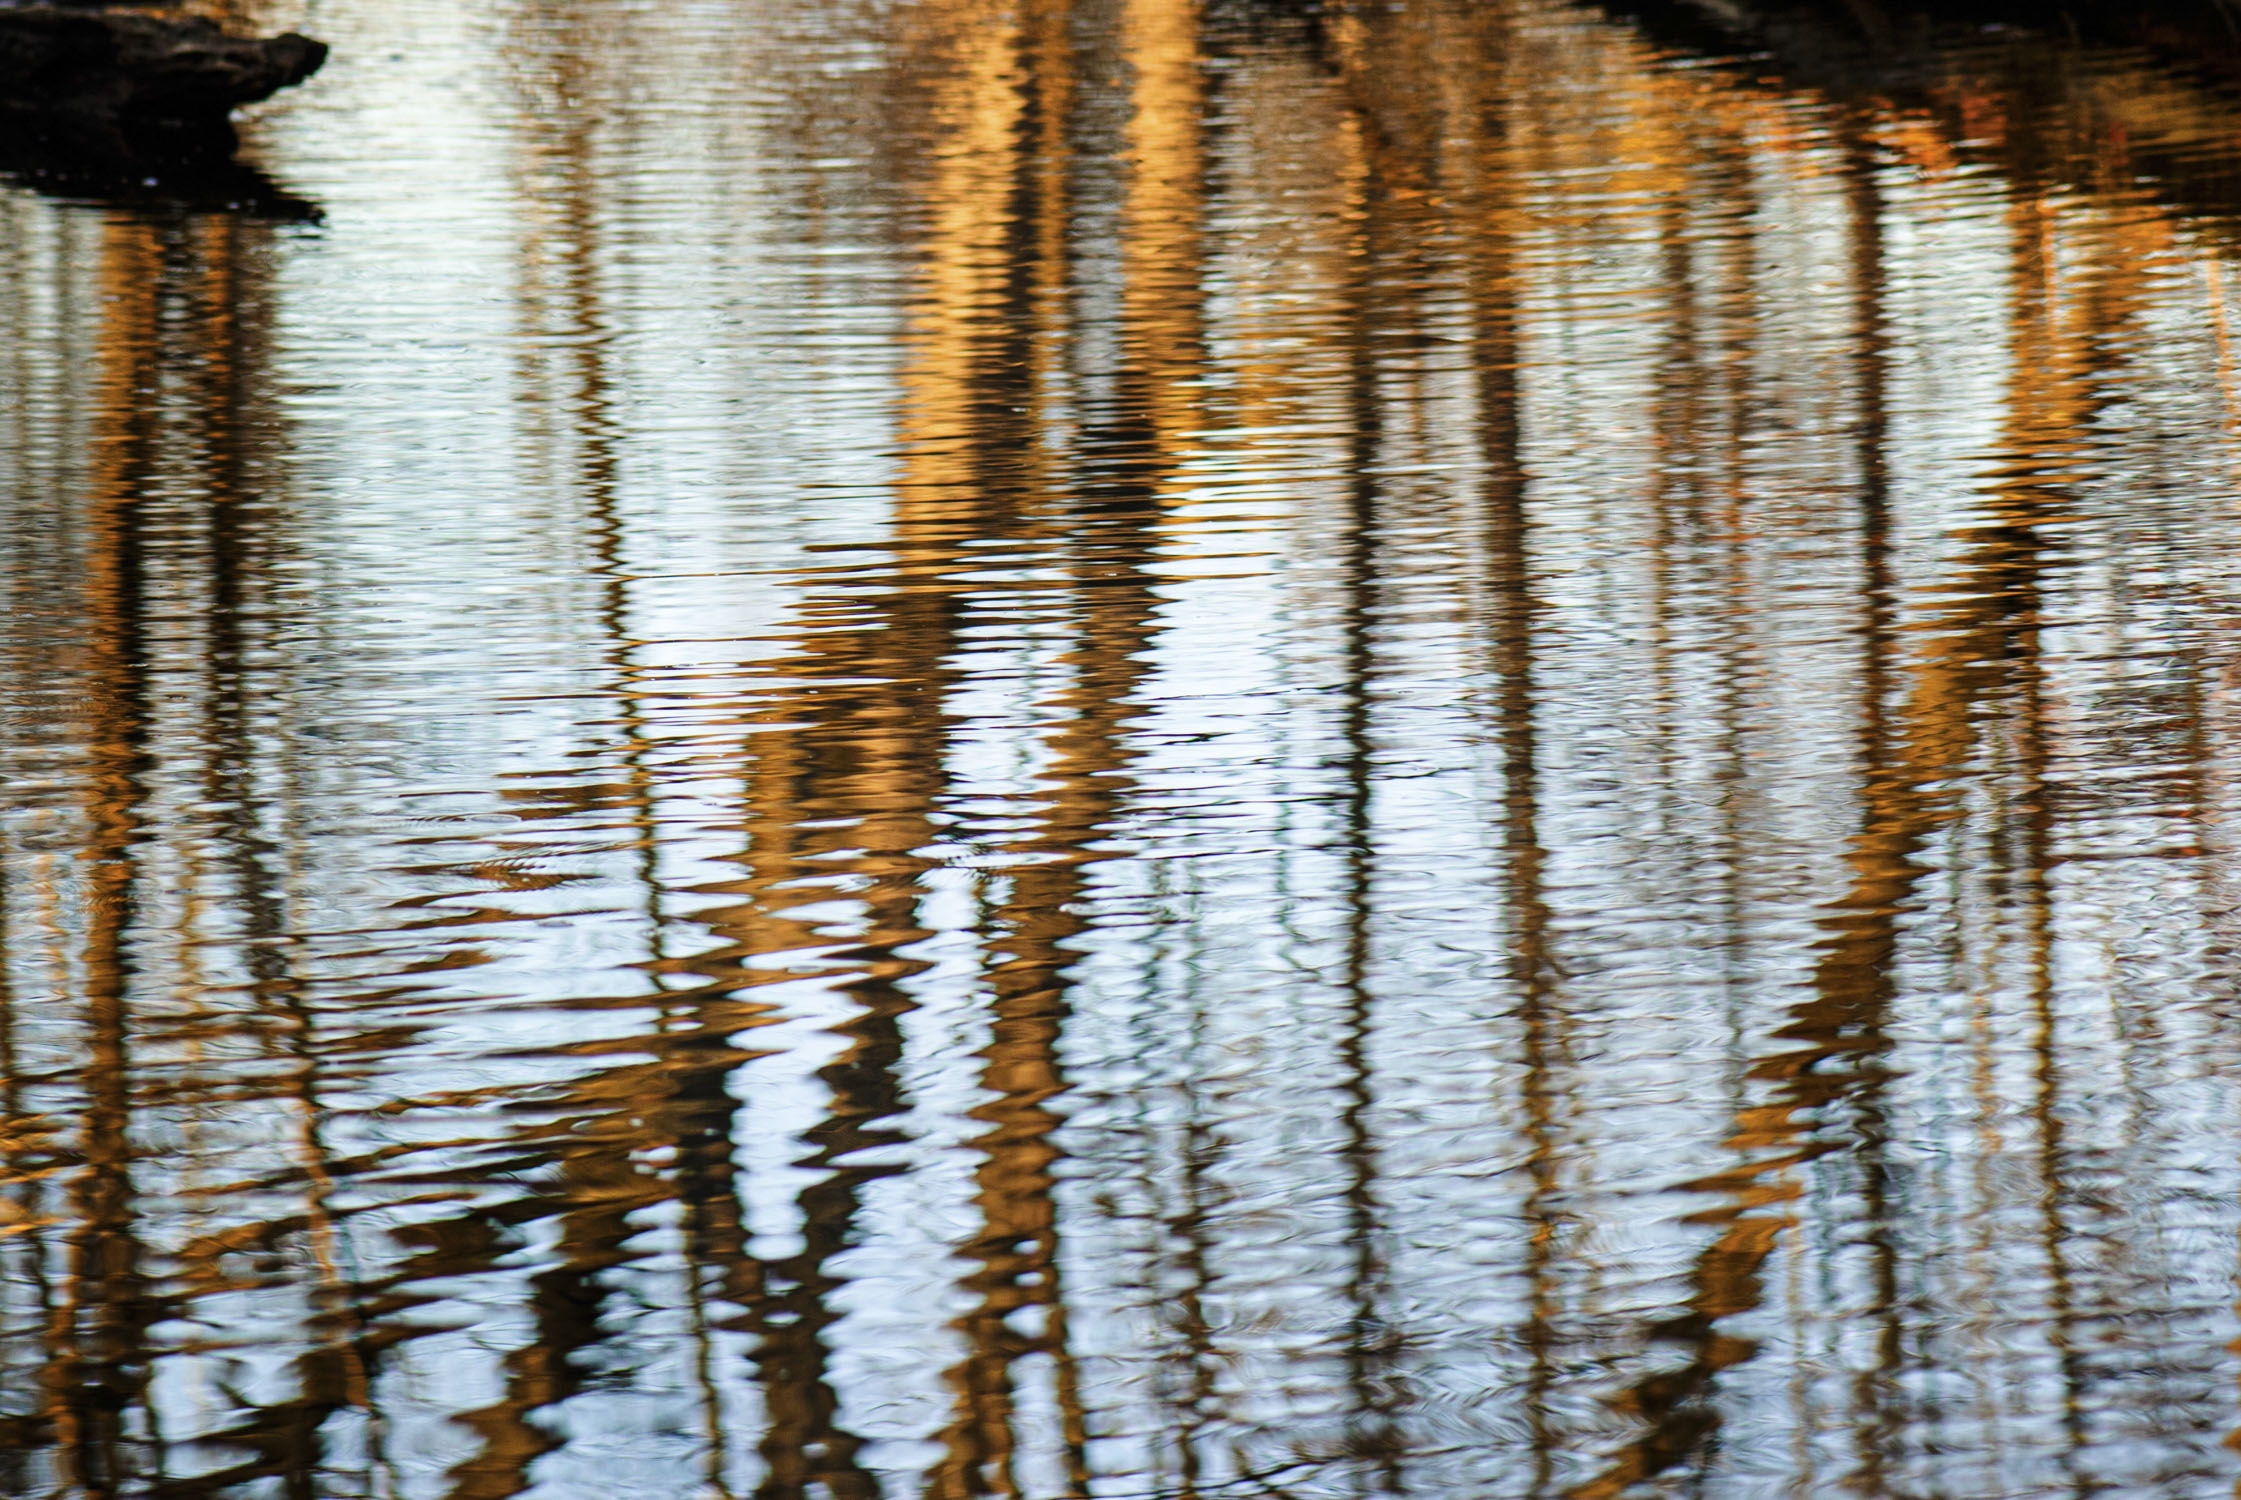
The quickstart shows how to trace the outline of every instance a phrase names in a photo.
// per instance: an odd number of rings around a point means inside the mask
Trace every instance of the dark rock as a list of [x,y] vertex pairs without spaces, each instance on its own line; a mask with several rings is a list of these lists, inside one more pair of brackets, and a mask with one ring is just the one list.
[[86,137],[89,144],[138,152],[160,147],[168,137],[205,145],[231,134],[225,125],[230,111],[313,75],[327,57],[324,43],[292,33],[265,39],[230,36],[206,19],[165,17],[136,11],[69,8],[50,5],[0,5],[0,116],[44,134]]
[[316,212],[232,159],[237,142],[229,114],[314,74],[328,55],[324,43],[292,33],[270,38],[233,37],[208,20],[75,4],[12,5],[0,0],[0,175],[64,196],[246,208],[296,219]]

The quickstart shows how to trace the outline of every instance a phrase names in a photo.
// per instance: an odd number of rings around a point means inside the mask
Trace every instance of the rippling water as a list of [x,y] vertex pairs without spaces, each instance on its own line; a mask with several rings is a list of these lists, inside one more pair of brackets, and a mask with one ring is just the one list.
[[334,41],[330,71],[252,125],[249,151],[318,221],[0,195],[0,1493],[30,1497],[1021,1497],[2232,1494],[2241,1460],[2241,105],[2145,57],[1976,34],[1863,78],[1702,57],[1610,14],[1527,0],[1296,11],[1270,0],[307,0],[239,18]]

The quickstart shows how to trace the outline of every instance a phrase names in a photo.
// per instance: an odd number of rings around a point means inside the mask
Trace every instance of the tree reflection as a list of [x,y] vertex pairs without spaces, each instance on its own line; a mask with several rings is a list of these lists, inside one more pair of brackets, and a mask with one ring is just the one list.
[[[831,8],[697,21],[518,0],[471,41],[508,69],[477,146],[507,294],[436,298],[493,388],[385,379],[418,337],[306,302],[287,278],[358,250],[224,215],[27,207],[0,265],[9,376],[39,400],[0,419],[24,539],[7,564],[0,837],[0,1488],[89,1495],[687,1493],[766,1497],[1727,1492],[1784,1463],[1862,1492],[2105,1486],[2122,1445],[2174,1485],[2226,1472],[2232,1269],[2198,1253],[2228,1235],[2223,994],[2223,571],[2230,359],[2193,279],[2224,234],[2146,196],[2135,168],[2172,161],[2170,201],[2210,214],[2237,143],[2186,85],[2132,57],[2031,74],[2008,39],[1853,93],[1674,61],[1626,26],[1556,5],[1289,8],[1182,0],[935,0],[892,17]],[[455,424],[456,493],[399,457]],[[804,53],[709,44],[701,23],[799,38]]]

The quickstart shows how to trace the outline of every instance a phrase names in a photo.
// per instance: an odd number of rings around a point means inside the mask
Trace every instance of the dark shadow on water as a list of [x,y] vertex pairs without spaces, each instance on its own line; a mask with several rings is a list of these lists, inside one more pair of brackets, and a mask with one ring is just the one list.
[[154,139],[130,139],[63,121],[0,117],[0,179],[49,196],[88,205],[158,212],[228,212],[275,223],[319,223],[324,215],[318,204],[287,189],[261,169],[237,158],[238,136],[229,125],[173,129]]
[[1961,36],[2018,32],[2053,44],[2079,48],[2145,48],[2197,69],[2241,78],[2241,19],[2221,0],[2192,0],[2144,5],[2075,0],[2055,5],[2036,0],[1965,0],[1961,3],[1826,3],[1822,0],[1744,0],[1738,4],[1675,0],[1619,0],[1605,9],[1640,20],[1664,36],[1704,51],[1725,51],[1739,38],[1755,42],[1787,67],[1801,62],[1858,69],[1904,67],[1910,57],[1919,63],[1926,47]]
[[2065,27],[2058,11],[2041,11],[2035,25],[1988,18],[1969,8],[1895,9],[1771,3],[1713,7],[1690,0],[1605,0],[1597,8],[1638,27],[1663,48],[1720,60],[1759,82],[1812,90],[1846,106],[1927,114],[1971,157],[1996,166],[2019,186],[2132,186],[2194,217],[2215,222],[2241,213],[2241,172],[2229,148],[2209,144],[2241,107],[2241,40],[2222,29],[2149,38]]

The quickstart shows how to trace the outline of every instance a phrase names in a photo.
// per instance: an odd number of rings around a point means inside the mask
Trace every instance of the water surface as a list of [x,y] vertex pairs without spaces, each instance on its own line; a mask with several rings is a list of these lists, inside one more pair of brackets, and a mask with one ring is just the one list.
[[1965,35],[1858,86],[1677,50],[1629,21],[1544,0],[1430,0],[1309,12],[1245,0],[306,0],[237,14],[332,40],[330,69],[249,126],[249,153],[320,220],[0,192],[0,1492],[30,1497],[1273,1497],[2232,1494],[2241,1413],[2241,106],[2151,58]]

